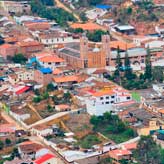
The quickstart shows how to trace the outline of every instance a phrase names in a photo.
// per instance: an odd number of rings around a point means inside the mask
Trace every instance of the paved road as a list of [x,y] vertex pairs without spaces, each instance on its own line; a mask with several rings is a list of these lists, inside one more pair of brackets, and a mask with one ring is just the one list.
[[16,129],[25,129],[21,126],[19,126],[21,125],[12,118],[5,112],[1,112],[2,118],[3,116],[6,120],[8,122],[15,125],[16,127]]
[[61,2],[59,1],[61,0],[54,0],[56,4],[57,7],[61,8],[70,13],[72,13],[75,18],[80,22],[81,22],[81,20],[79,16],[66,6]]

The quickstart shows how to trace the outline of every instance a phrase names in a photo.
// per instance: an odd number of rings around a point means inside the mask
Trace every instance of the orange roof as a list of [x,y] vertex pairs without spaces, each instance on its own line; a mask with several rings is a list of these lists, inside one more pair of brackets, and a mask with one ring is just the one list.
[[112,90],[102,90],[104,91],[93,92],[92,95],[96,97],[98,97],[106,95],[112,95],[116,93]]
[[64,59],[57,57],[59,56],[53,55],[54,56],[50,55],[52,56],[46,56],[39,59],[41,62],[64,62]]
[[65,109],[70,108],[69,105],[65,104],[59,104],[61,105],[57,105],[55,106],[61,109]]
[[125,49],[135,48],[136,47],[135,44],[131,43],[128,43],[120,41],[111,41],[110,43],[110,47],[116,49],[119,47],[121,50],[127,50]]
[[126,150],[133,150],[137,148],[137,143],[128,143],[123,145]]
[[57,75],[63,73],[60,69],[56,68],[53,72],[54,75]]
[[68,76],[56,77],[52,79],[57,83],[61,83],[68,82],[78,81],[78,77],[75,75],[69,75],[71,76]]
[[109,151],[109,155],[112,156],[114,155],[116,157],[121,156],[130,155],[133,153],[131,151],[127,150],[120,149],[116,149],[116,150]]
[[15,37],[8,37],[4,39],[6,43],[7,42],[17,42],[19,40]]
[[164,109],[160,109],[158,112],[162,114],[164,114]]
[[44,57],[47,56],[51,56],[53,54],[50,52],[38,52],[40,53],[35,53],[34,56],[38,58]]
[[71,25],[71,28],[78,29],[76,28],[80,28],[84,30],[92,30],[90,31],[97,30],[107,30],[105,28],[95,23],[90,22],[86,23],[82,24],[84,23],[75,23]]
[[33,46],[37,46],[42,44],[37,41],[29,41],[27,42],[23,41],[21,42],[16,43],[20,46],[24,47]]
[[4,49],[12,47],[12,45],[10,44],[2,44],[0,47],[2,49]]

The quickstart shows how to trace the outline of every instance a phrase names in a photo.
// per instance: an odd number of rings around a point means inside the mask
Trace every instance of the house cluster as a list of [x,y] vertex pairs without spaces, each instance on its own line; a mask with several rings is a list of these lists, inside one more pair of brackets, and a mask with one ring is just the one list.
[[[152,66],[164,66],[164,57],[163,25],[161,24],[154,29],[159,34],[153,35],[139,35],[136,26],[132,25],[121,25],[115,24],[113,19],[102,17],[111,12],[112,6],[108,5],[96,5],[93,9],[86,12],[86,16],[93,21],[82,23],[73,23],[69,25],[73,29],[82,29],[91,33],[97,30],[109,31],[110,35],[106,34],[101,36],[101,42],[90,42],[85,33],[81,34],[72,33],[67,30],[62,28],[54,21],[29,14],[31,9],[28,1],[0,1],[0,7],[11,16],[0,16],[0,38],[3,41],[0,46],[0,139],[3,143],[2,151],[11,148],[14,152],[8,152],[4,155],[0,155],[0,159],[5,160],[4,164],[19,164],[23,163],[32,164],[58,164],[75,162],[80,164],[80,160],[86,160],[92,157],[98,159],[104,155],[111,158],[114,163],[118,164],[123,159],[132,159],[133,150],[137,148],[138,136],[127,143],[118,144],[111,142],[106,143],[106,137],[99,133],[93,131],[90,119],[93,116],[101,119],[105,113],[119,116],[120,121],[128,122],[130,127],[140,135],[145,135],[154,134],[158,140],[164,140],[164,125],[162,119],[164,118],[163,99],[164,85],[153,84],[153,90],[145,90],[137,91],[140,96],[140,103],[135,99],[133,93],[116,84],[105,78],[110,76],[114,72],[119,48],[121,61],[124,62],[126,53],[128,53],[131,65],[134,71],[140,71],[144,68],[147,54],[146,48],[150,47]],[[100,144],[96,144],[89,148],[83,148],[79,143],[88,135],[93,135],[103,140]],[[9,157],[14,154],[14,158],[10,161],[6,160],[6,155]],[[21,62],[14,61],[15,56],[20,61],[22,56],[25,61]],[[73,1],[62,1],[69,4]],[[76,136],[82,136],[80,139]],[[15,145],[16,149],[12,146]]]

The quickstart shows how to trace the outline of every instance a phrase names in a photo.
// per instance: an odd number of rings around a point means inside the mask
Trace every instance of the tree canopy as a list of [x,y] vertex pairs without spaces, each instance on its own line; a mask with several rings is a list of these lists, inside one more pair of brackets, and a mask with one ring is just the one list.
[[24,64],[27,60],[27,59],[23,54],[19,53],[17,55],[16,53],[12,59],[13,62],[16,63]]
[[141,138],[137,146],[137,150],[134,152],[134,156],[136,159],[138,163],[143,164],[164,164],[164,159],[163,161],[164,155],[164,150],[162,150],[160,146],[156,144],[156,143],[151,136],[141,136]]

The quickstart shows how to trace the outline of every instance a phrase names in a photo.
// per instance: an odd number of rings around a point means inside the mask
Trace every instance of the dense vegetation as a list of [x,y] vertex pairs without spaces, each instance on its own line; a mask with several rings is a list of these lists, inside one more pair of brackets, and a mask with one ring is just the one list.
[[73,15],[60,8],[56,8],[52,7],[53,8],[46,7],[45,3],[41,2],[43,1],[36,0],[32,0],[31,2],[31,6],[32,10],[33,13],[45,18],[52,20],[55,20],[59,25],[63,26],[67,26],[67,22],[71,21],[71,22],[76,20]]
[[114,73],[109,79],[121,85],[125,88],[130,90],[135,89],[145,89],[151,87],[152,83],[159,82],[163,82],[164,76],[163,71],[163,67],[156,67],[152,68],[151,59],[151,55],[149,47],[147,50],[147,54],[145,64],[145,70],[143,74],[141,73],[138,77],[138,75],[134,73],[130,65],[131,64],[128,55],[127,51],[125,56],[124,63],[123,63],[120,57],[120,51],[118,47],[117,54],[116,65],[116,69]]
[[92,5],[100,4],[104,1],[102,0],[84,0],[80,1],[80,0],[77,2],[75,0],[74,4],[78,6],[84,7],[88,7]]
[[158,145],[156,143],[151,136],[141,136],[141,138],[137,146],[137,150],[134,152],[134,156],[138,163],[141,164],[164,164],[164,150]]
[[131,138],[135,137],[135,132],[130,128],[125,123],[121,121],[117,115],[112,115],[111,113],[107,112],[102,116],[92,116],[90,122],[93,126],[93,130],[96,132],[100,132],[101,133],[112,140],[117,143],[120,143],[129,140]]
[[[88,39],[89,40],[95,42],[100,42],[101,40],[101,36],[107,34],[108,34],[108,32],[101,30],[95,30],[94,32],[86,31],[86,35]],[[75,29],[69,28],[68,31],[72,33],[79,34],[81,34],[85,32],[83,29],[79,28]]]
[[11,60],[15,63],[26,64],[24,63],[28,60],[27,59],[23,54],[19,53],[17,54],[15,54],[12,58]]

